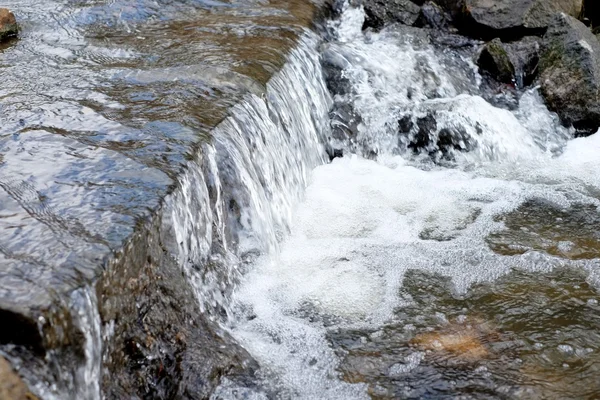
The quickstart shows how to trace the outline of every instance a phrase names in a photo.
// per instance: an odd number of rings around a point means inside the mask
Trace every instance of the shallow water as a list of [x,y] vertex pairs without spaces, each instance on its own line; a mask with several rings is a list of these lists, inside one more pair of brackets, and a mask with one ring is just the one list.
[[[155,275],[186,275],[186,282],[168,293],[175,298],[157,306],[177,315],[161,315],[157,319],[178,323],[189,316],[184,312],[216,309],[220,288],[229,285],[227,269],[235,270],[235,254],[227,254],[234,261],[214,273],[216,279],[196,285],[197,274],[209,281],[214,237],[215,256],[236,250],[224,227],[230,211],[218,201],[247,201],[239,176],[264,189],[261,202],[269,195],[268,180],[283,181],[270,165],[247,175],[253,161],[251,153],[264,133],[272,133],[263,145],[292,148],[304,144],[308,167],[297,167],[297,181],[288,173],[293,190],[303,189],[305,172],[324,160],[316,134],[326,129],[307,130],[327,115],[327,98],[318,65],[315,34],[308,31],[319,8],[320,1],[143,1],[5,1],[21,25],[20,38],[0,47],[0,232],[0,308],[35,334],[21,337],[11,332],[2,336],[2,355],[10,358],[42,398],[101,398],[104,391],[145,395],[172,390],[178,380],[155,383],[151,368],[171,356],[173,345],[129,337],[147,329],[136,326],[145,303],[165,289]],[[227,341],[228,348],[203,364],[208,370],[237,352],[234,345],[211,330],[201,338],[212,343],[187,345],[212,349]],[[152,343],[133,355],[135,360],[126,359],[126,343]],[[112,370],[144,365],[128,377],[111,377]],[[192,314],[197,327],[207,330],[209,315]],[[161,226],[161,232],[146,240],[148,221]],[[218,377],[208,376],[194,388],[208,389]],[[48,351],[43,354],[29,354],[30,341]],[[316,88],[307,91],[296,82],[316,80]],[[272,79],[289,60],[288,76]],[[266,151],[267,163],[284,162],[272,156],[276,150]],[[307,104],[301,111],[288,105],[294,100]],[[282,135],[299,131],[301,135],[286,142]],[[118,266],[120,256],[138,263]],[[286,199],[281,190],[269,197]],[[156,338],[172,333],[151,332]],[[161,257],[172,263],[160,266]],[[199,306],[189,308],[190,299]]]
[[[597,175],[600,136],[571,140],[571,133],[544,107],[536,88],[520,93],[489,93],[471,60],[477,48],[456,50],[436,48],[426,32],[398,27],[389,28],[379,33],[361,32],[363,12],[349,7],[338,21],[332,22],[329,41],[322,47],[325,63],[341,69],[334,83],[334,105],[351,112],[359,122],[349,137],[333,137],[331,144],[346,151],[344,157],[314,170],[305,194],[296,207],[291,232],[278,249],[257,259],[234,293],[229,326],[234,337],[256,358],[262,368],[259,381],[266,392],[277,398],[576,398],[600,396],[597,382],[598,287],[598,215],[600,181]],[[450,149],[439,147],[443,130],[460,134],[461,145]],[[432,116],[436,121],[427,141],[420,140],[422,119]],[[236,388],[238,396],[261,396]],[[344,122],[338,114],[333,114],[333,126]]]
[[[8,78],[0,90],[0,202],[2,206],[0,254],[3,297],[20,305],[44,304],[49,294],[34,288],[75,287],[95,276],[109,251],[118,249],[143,218],[153,213],[165,193],[159,245],[183,272],[202,313],[194,317],[218,322],[260,365],[257,372],[241,379],[225,376],[212,398],[299,398],[303,399],[416,398],[566,398],[598,397],[599,266],[600,136],[575,139],[544,106],[536,87],[519,93],[511,87],[490,87],[472,62],[478,43],[458,48],[439,47],[427,31],[393,26],[379,33],[361,32],[363,11],[350,8],[329,25],[323,42],[305,29],[315,8],[302,1],[162,1],[83,1],[65,2],[9,1],[23,24],[22,38],[3,47],[0,71]],[[101,398],[106,365],[100,361],[119,323],[97,313],[102,298],[86,287],[70,295],[70,312],[83,337],[84,364],[66,366],[66,374],[37,388],[47,397]],[[345,155],[324,165],[326,151]],[[325,74],[333,97],[326,92]]]
[[1,293],[12,302],[39,305],[48,300],[48,292],[72,286],[72,280],[95,278],[107,254],[119,248],[141,219],[149,217],[199,143],[207,141],[213,128],[227,116],[228,110],[248,93],[263,94],[267,79],[282,66],[297,37],[311,22],[315,7],[307,2],[203,1],[66,1],[7,1],[3,5],[13,10],[22,25],[20,39],[8,43],[1,51],[0,72],[3,78],[0,89],[0,195],[2,236],[0,258],[9,268],[0,272],[3,283]]

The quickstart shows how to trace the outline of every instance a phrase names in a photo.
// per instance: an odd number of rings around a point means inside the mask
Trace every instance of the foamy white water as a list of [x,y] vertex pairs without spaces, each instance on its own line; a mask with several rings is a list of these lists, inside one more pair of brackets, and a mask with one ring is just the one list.
[[[598,285],[598,260],[572,261],[533,251],[517,256],[502,256],[491,251],[485,238],[505,227],[496,217],[514,210],[530,199],[545,200],[565,209],[578,203],[600,207],[599,136],[570,140],[570,131],[560,126],[556,116],[547,111],[535,89],[522,94],[518,109],[512,111],[492,106],[476,93],[481,80],[468,59],[462,58],[455,69],[447,63],[461,54],[443,54],[421,38],[393,29],[377,34],[360,32],[363,15],[361,10],[348,8],[332,29],[337,39],[327,45],[324,56],[338,60],[353,90],[343,101],[350,102],[362,119],[354,145],[346,147],[360,152],[314,169],[306,193],[295,209],[291,232],[278,249],[262,256],[254,263],[233,295],[231,333],[260,363],[264,385],[284,398],[315,399],[340,399],[369,398],[364,384],[344,383],[336,369],[340,361],[327,340],[327,333],[342,328],[375,328],[383,326],[392,316],[395,309],[411,301],[398,295],[406,272],[415,269],[451,277],[457,293],[463,293],[474,283],[492,281],[515,269],[546,270],[559,266],[575,266],[591,271],[589,281]],[[398,145],[398,118],[408,114],[414,121],[433,112],[437,122],[436,135],[444,128],[462,129],[474,144],[471,152],[454,152],[451,162],[433,163],[431,154],[416,154]],[[365,145],[377,151],[377,162],[360,157]]]

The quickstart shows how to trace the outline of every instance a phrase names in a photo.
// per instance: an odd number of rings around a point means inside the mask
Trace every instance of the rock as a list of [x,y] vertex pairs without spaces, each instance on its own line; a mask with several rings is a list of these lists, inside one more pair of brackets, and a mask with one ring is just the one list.
[[0,42],[1,42],[12,37],[15,37],[18,33],[18,27],[16,19],[13,13],[8,10],[4,8],[0,8]]
[[386,24],[398,22],[410,26],[414,25],[419,17],[421,8],[409,0],[364,0],[363,4],[366,16],[363,29],[372,28],[379,31]]
[[540,44],[541,40],[537,37],[526,37],[519,41],[505,44],[504,47],[508,54],[515,71],[515,82],[518,88],[523,88],[532,84],[537,77],[539,64],[539,58],[541,45]]
[[30,392],[28,388],[19,375],[15,372],[10,364],[7,360],[0,356],[0,400],[37,400],[37,397]]
[[557,113],[566,125],[572,125],[582,133],[594,133],[600,125],[600,44],[598,40],[584,24],[574,18],[564,14],[558,14],[551,24],[544,38],[542,51],[540,59],[540,77],[541,91],[549,108]]
[[344,150],[342,149],[337,148],[330,146],[332,145],[327,145],[326,148],[326,152],[328,156],[330,161],[332,161],[337,158],[342,158],[344,155]]
[[499,37],[506,41],[529,35],[542,35],[554,16],[559,11],[579,18],[582,8],[582,0],[465,0],[460,12],[461,16],[461,30],[471,36],[483,38],[490,38]]
[[581,17],[590,21],[590,24],[593,29],[600,27],[600,3],[596,0],[583,0],[583,9],[581,15]]
[[494,39],[486,45],[481,53],[477,62],[480,68],[480,72],[486,72],[492,77],[500,82],[507,83],[514,83],[519,88],[523,88],[531,84],[537,76],[539,61],[540,39],[536,37],[526,37],[518,41],[509,43],[503,43],[498,39]]
[[321,63],[326,84],[331,94],[335,96],[338,95],[346,95],[352,92],[352,85],[348,78],[345,77],[343,73],[344,69],[350,66],[349,62],[334,49],[328,48],[324,48]]
[[475,318],[467,318],[465,322],[452,322],[437,331],[419,334],[412,339],[411,344],[434,353],[444,353],[457,360],[470,363],[475,362],[491,357],[492,355],[484,343],[492,341],[498,335],[487,323]]
[[362,118],[354,109],[350,104],[343,102],[336,102],[334,105],[332,110],[329,115],[331,120],[332,136],[335,139],[345,141],[352,138],[356,138],[359,130],[359,126],[362,122]]
[[416,153],[423,152],[430,155],[434,161],[449,160],[454,160],[453,151],[471,151],[476,145],[473,138],[464,127],[456,124],[450,124],[434,110],[429,110],[425,116],[416,119],[416,125],[413,121],[414,118],[409,114],[402,117],[398,122],[398,126],[399,138],[398,143],[400,150],[404,147],[411,149]]
[[418,130],[411,142],[407,146],[417,152],[423,149],[427,149],[431,143],[431,138],[435,133],[437,129],[437,122],[433,114],[428,113],[425,117],[417,119]]
[[431,1],[425,2],[421,8],[420,14],[418,18],[415,22],[415,26],[420,27],[428,27],[434,29],[439,32],[440,31],[447,31],[449,28],[449,21],[443,8]]
[[443,156],[447,156],[452,150],[463,151],[469,151],[473,148],[472,140],[464,128],[459,127],[454,129],[448,128],[442,128],[439,133],[436,145],[440,152],[441,151]]
[[484,71],[490,74],[494,78],[501,82],[507,83],[511,83],[515,76],[515,70],[508,53],[505,48],[500,39],[495,39],[485,45],[478,59],[477,63],[480,67],[480,71]]
[[408,134],[412,130],[413,126],[414,125],[410,116],[411,115],[407,115],[402,117],[399,121],[399,132],[404,134]]
[[462,35],[450,33],[438,30],[431,30],[431,42],[436,45],[443,47],[447,47],[455,49],[472,48],[480,45],[480,42],[478,41]]

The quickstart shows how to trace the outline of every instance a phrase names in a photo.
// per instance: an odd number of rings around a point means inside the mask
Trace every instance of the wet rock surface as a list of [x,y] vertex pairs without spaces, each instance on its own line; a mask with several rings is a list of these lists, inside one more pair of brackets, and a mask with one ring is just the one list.
[[366,384],[370,395],[376,399],[465,398],[513,398],[520,399],[541,398],[556,399],[585,397],[597,393],[600,387],[594,376],[598,372],[596,349],[598,318],[596,314],[598,293],[585,282],[585,277],[575,270],[562,269],[551,273],[534,274],[516,271],[494,283],[477,285],[463,295],[454,294],[450,280],[441,276],[432,277],[419,271],[410,271],[405,278],[403,292],[409,293],[410,304],[398,309],[392,321],[379,330],[335,330],[329,333],[332,344],[342,359],[340,371],[348,382]]
[[420,8],[410,0],[365,0],[363,4],[366,16],[363,29],[370,28],[377,30],[388,24],[397,22],[411,26],[416,22],[420,15]]
[[499,39],[495,39],[485,45],[478,59],[478,63],[480,70],[489,73],[494,78],[501,82],[507,83],[511,83],[515,76],[515,69],[507,51]]
[[583,133],[594,133],[600,125],[600,44],[589,28],[579,21],[564,14],[556,16],[549,28],[544,38],[543,48],[540,60],[540,82],[543,94],[550,109],[557,112],[565,124],[573,126]]
[[[250,93],[263,94],[268,81],[284,65],[289,51],[297,45],[299,36],[323,14],[324,3],[276,1],[265,4],[190,2],[170,4],[143,1],[75,4],[30,0],[8,3],[23,24],[22,40],[1,51],[0,73],[4,79],[0,92],[0,322],[12,327],[0,333],[0,349],[24,360],[21,370],[40,379],[75,398],[92,398],[93,394],[79,395],[72,387],[94,387],[73,372],[85,365],[90,341],[98,339],[93,350],[105,353],[88,355],[104,363],[94,371],[110,371],[106,376],[92,376],[112,398],[205,398],[223,375],[234,376],[252,360],[206,317],[195,292],[176,260],[176,249],[162,241],[163,200],[178,187],[178,181],[203,142],[211,142],[211,132],[228,115],[229,109]],[[84,289],[93,295],[83,311],[79,293]],[[240,36],[236,26],[240,20],[250,31]]]
[[532,85],[538,76],[539,68],[539,61],[541,45],[541,39],[537,37],[526,37],[519,41],[505,44],[510,60],[515,70],[515,82],[518,88],[523,88]]
[[461,29],[470,35],[485,38],[500,37],[504,39],[516,39],[528,34],[543,34],[550,23],[555,13],[565,13],[579,18],[582,7],[582,0],[500,0],[496,1],[484,0],[466,0],[461,8]]
[[5,8],[0,8],[0,43],[13,37],[17,36],[18,32],[18,27],[16,19],[13,13],[9,10]]
[[427,27],[433,29],[437,31],[447,31],[450,27],[450,18],[446,13],[444,9],[437,4],[431,1],[428,1],[422,5],[419,17],[415,22],[414,25],[418,27]]

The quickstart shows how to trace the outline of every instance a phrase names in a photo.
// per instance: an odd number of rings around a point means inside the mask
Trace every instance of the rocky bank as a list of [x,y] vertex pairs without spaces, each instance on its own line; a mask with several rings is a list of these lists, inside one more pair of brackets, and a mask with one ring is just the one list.
[[600,43],[597,35],[600,22],[600,7],[595,1],[586,0],[441,0],[437,2],[417,0],[396,0],[387,2],[380,0],[354,0],[352,4],[364,6],[366,17],[363,29],[380,30],[391,24],[403,24],[428,30],[436,43],[444,46],[471,45],[474,39],[479,49],[473,57],[488,85],[499,87],[509,85],[518,90],[539,85],[547,106],[558,114],[565,126],[573,126],[579,135],[588,135],[596,132],[600,126]]

